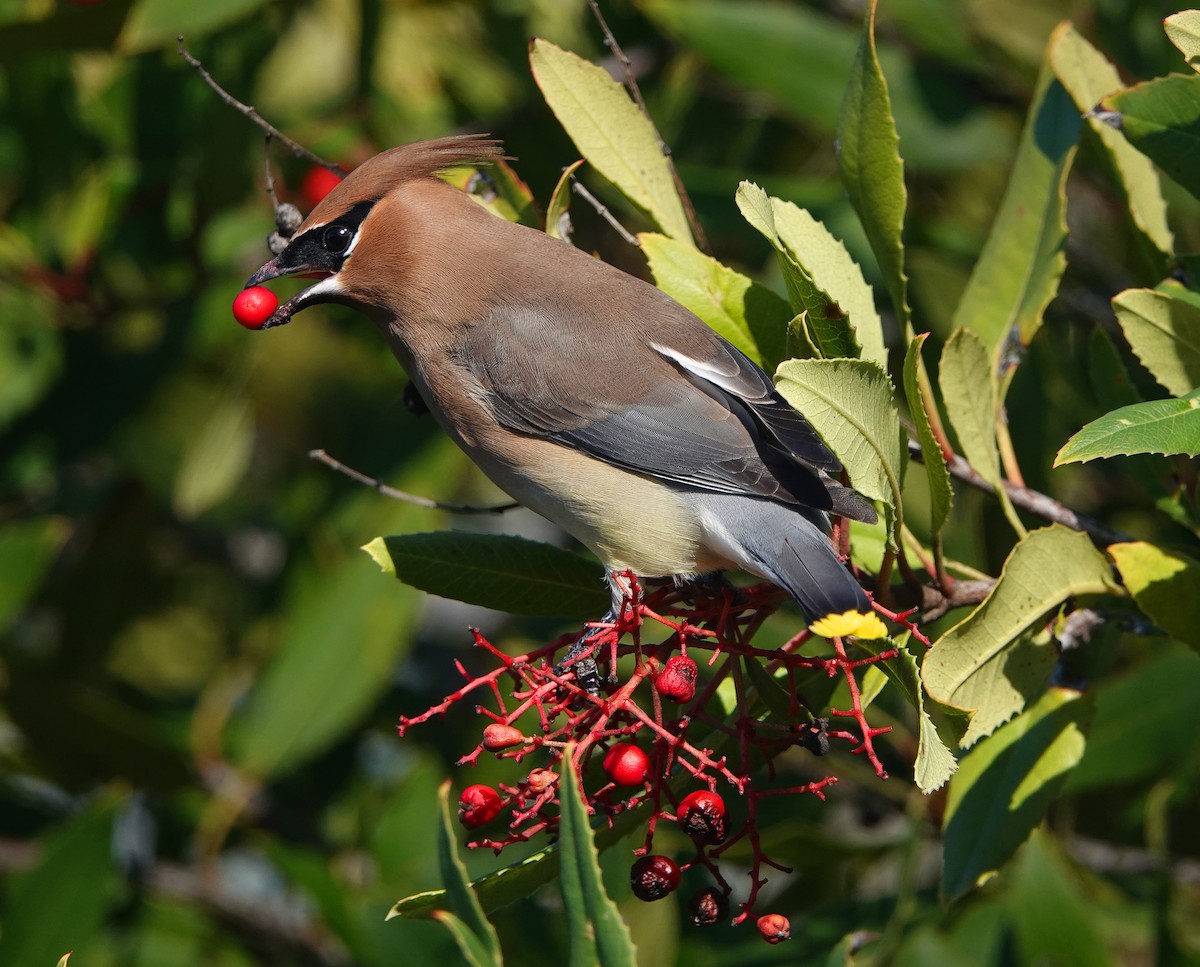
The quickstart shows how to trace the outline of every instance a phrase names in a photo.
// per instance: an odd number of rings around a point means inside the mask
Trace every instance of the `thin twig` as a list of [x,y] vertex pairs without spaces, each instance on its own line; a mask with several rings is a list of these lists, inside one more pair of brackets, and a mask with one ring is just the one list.
[[444,503],[395,489],[379,480],[362,473],[342,463],[331,456],[324,449],[314,449],[309,452],[309,457],[389,498],[403,501],[427,508],[462,514],[499,514],[520,507],[520,503],[512,502],[507,504],[492,506],[486,506]]
[[570,178],[572,190],[592,206],[597,213],[602,218],[628,243],[637,248],[641,247],[640,240],[626,229],[612,214],[575,176],[571,174]]
[[297,157],[303,158],[328,169],[344,177],[348,173],[339,164],[327,161],[285,135],[267,121],[251,106],[240,101],[227,92],[211,75],[199,60],[187,50],[183,34],[177,36],[179,55],[198,72],[207,85],[213,90],[222,101],[242,114],[269,136],[278,140],[283,144]]
[[[1062,524],[1073,529],[1085,532],[1101,547],[1114,543],[1130,542],[1132,538],[1095,519],[1076,512],[1045,494],[1003,481],[1004,493],[1012,504],[1045,520]],[[986,493],[995,494],[995,487],[983,478],[959,455],[951,453],[947,461],[947,468],[954,477]],[[918,441],[909,440],[910,457],[919,463],[923,459]]]
[[270,146],[273,136],[270,132],[265,134],[264,153],[264,175],[265,189],[270,199],[273,209],[278,209],[280,203],[275,190],[274,180],[271,168],[270,155]]
[[650,125],[662,153],[666,160],[690,227],[698,247],[703,251],[710,253],[710,247],[689,195],[675,166],[671,149],[662,137],[650,114],[639,87],[631,62],[618,43],[601,11],[598,0],[587,0],[604,36],[604,42],[621,66],[627,90]]

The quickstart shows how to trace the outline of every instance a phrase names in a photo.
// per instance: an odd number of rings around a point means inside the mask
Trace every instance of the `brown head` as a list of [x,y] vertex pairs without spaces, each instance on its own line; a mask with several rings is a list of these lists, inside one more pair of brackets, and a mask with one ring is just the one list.
[[[298,228],[284,251],[261,267],[246,283],[247,288],[275,278],[296,275],[318,278],[316,282],[278,307],[261,328],[283,325],[298,311],[313,304],[336,302],[362,307],[363,300],[355,296],[361,287],[355,284],[355,254],[365,240],[377,235],[379,246],[393,242],[380,212],[387,207],[384,200],[414,183],[434,179],[439,171],[452,167],[492,162],[503,156],[500,143],[484,135],[465,135],[409,144],[383,151],[354,170],[318,204]],[[378,268],[373,259],[363,258],[363,272]]]

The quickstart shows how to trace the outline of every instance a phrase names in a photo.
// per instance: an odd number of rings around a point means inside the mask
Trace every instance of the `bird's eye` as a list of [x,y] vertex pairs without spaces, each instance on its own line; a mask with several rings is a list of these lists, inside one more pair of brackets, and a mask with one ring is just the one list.
[[324,249],[331,254],[342,254],[348,247],[352,237],[351,231],[343,225],[332,225],[325,229],[321,238],[321,242]]

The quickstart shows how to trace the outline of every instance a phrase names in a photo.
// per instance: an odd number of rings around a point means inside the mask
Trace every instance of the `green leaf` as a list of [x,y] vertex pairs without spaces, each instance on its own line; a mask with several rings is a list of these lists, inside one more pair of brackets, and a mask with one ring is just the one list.
[[873,670],[879,667],[889,679],[894,682],[911,706],[917,711],[919,723],[917,755],[914,764],[914,778],[919,789],[928,796],[945,784],[957,769],[956,758],[943,742],[925,706],[925,694],[921,681],[917,660],[911,649],[911,638],[906,634],[901,640],[859,640],[859,645],[875,654],[894,648],[899,652],[896,657],[872,666]]
[[458,855],[449,799],[451,783],[448,779],[440,786],[438,794],[441,821],[438,826],[437,837],[439,869],[451,910],[448,914],[444,910],[433,915],[450,929],[463,954],[473,967],[502,967],[502,957],[499,939],[494,927],[487,919],[477,897],[471,887],[464,864]]
[[621,86],[603,69],[538,37],[531,42],[530,59],[533,75],[553,113],[587,161],[651,218],[665,234],[683,241],[692,241],[691,230],[668,163],[651,124]]
[[705,321],[711,328],[768,371],[772,371],[784,358],[788,322],[792,316],[790,306],[772,291],[688,245],[658,234],[645,233],[638,235],[656,285],[678,302]]
[[117,902],[118,880],[111,856],[113,825],[119,803],[117,794],[104,792],[79,815],[46,838],[43,853],[37,866],[25,875],[12,877],[5,910],[5,929],[0,938],[0,963],[7,965],[35,965],[55,963],[66,947],[80,954],[81,964],[101,957],[103,924],[109,905]]
[[1065,267],[1065,185],[1082,124],[1079,113],[1047,62],[1043,67],[1001,207],[954,316],[954,325],[968,327],[983,340],[993,360],[997,360],[1010,336],[1027,346],[1040,326],[1044,310],[1054,296]]
[[986,481],[1000,489],[1002,479],[996,440],[995,424],[997,405],[992,363],[986,346],[975,332],[966,328],[957,328],[945,344],[939,366],[939,382],[946,411],[964,458]]
[[254,443],[254,420],[246,400],[241,397],[232,397],[223,401],[209,417],[187,448],[176,475],[173,498],[174,509],[183,518],[193,518],[221,502],[235,490],[249,467]]
[[55,313],[52,300],[43,293],[31,288],[17,288],[0,279],[0,318],[4,318],[4,325],[0,327],[0,430],[37,403],[53,385],[62,368],[62,339],[51,323]]
[[965,749],[1026,706],[1027,700],[1043,686],[1056,657],[1050,647],[1034,644],[1028,636],[1043,618],[1069,598],[1084,594],[1120,593],[1108,563],[1086,535],[1056,524],[1029,533],[1012,551],[994,588],[976,610],[938,639],[923,661],[922,679],[930,695],[939,702],[975,712],[961,744]]
[[1145,156],[1132,147],[1119,132],[1090,113],[1103,96],[1123,85],[1116,68],[1070,25],[1066,24],[1055,32],[1050,48],[1050,61],[1058,79],[1069,93],[1079,113],[1088,117],[1089,125],[1104,146],[1126,198],[1133,222],[1158,251],[1168,255],[1174,251],[1174,238],[1169,226],[1158,172]]
[[904,453],[901,446],[901,429],[894,401],[894,391],[888,374],[867,360],[810,360],[785,361],[776,373],[780,393],[808,419],[848,472],[852,485],[868,498],[883,502],[888,526],[889,546],[895,547],[895,537],[902,519],[900,487]]
[[1117,124],[1130,143],[1154,162],[1171,178],[1194,196],[1200,197],[1200,76],[1171,74],[1121,90],[1102,99],[1097,109],[1101,118],[1109,123]]
[[928,481],[931,503],[931,530],[936,536],[947,522],[953,501],[953,494],[950,477],[944,453],[933,432],[929,414],[937,405],[934,399],[926,399],[921,390],[923,367],[922,349],[928,333],[915,336],[910,345],[904,362],[904,385],[910,413],[922,451],[922,461]]
[[182,34],[190,41],[245,18],[267,4],[265,0],[206,0],[202,3],[196,3],[191,0],[139,0],[121,33],[118,47],[123,54],[133,54],[164,46],[174,47],[177,35]]
[[1200,650],[1200,562],[1179,552],[1166,549],[1144,542],[1130,542],[1111,545],[1107,550],[1115,563],[1125,585],[1143,612],[1161,628],[1177,640]]
[[1184,396],[1200,385],[1200,307],[1185,299],[1177,299],[1159,291],[1147,289],[1127,289],[1113,298],[1113,306],[1122,329],[1133,351],[1153,377],[1174,396]]
[[960,762],[960,768],[950,782],[943,828],[944,833],[942,896],[954,900],[990,876],[1010,858],[1040,820],[1066,775],[1081,759],[1086,743],[1085,732],[1091,709],[1090,699],[1078,692],[1054,686],[1034,706],[989,737]]
[[570,618],[594,618],[605,610],[609,597],[600,566],[587,557],[546,544],[511,535],[445,531],[377,538],[363,547],[381,568],[407,584],[433,594],[510,613]]
[[586,162],[581,159],[565,167],[553,191],[546,210],[545,233],[568,242],[571,228],[569,209],[572,189],[571,184],[572,175]]
[[411,644],[407,632],[414,619],[413,599],[379,577],[376,568],[364,559],[356,558],[293,588],[281,609],[290,617],[281,646],[234,723],[231,760],[245,771],[262,779],[275,775],[323,751],[357,723],[389,686],[390,673],[403,650]]
[[858,215],[878,262],[902,328],[907,328],[910,312],[907,300],[907,277],[904,267],[903,229],[907,198],[903,167],[887,84],[876,51],[874,32],[877,0],[871,0],[857,54],[840,111],[837,134],[839,171],[850,201]]
[[0,635],[5,632],[39,586],[72,531],[70,523],[62,517],[36,517],[10,523],[0,528]]
[[873,293],[863,278],[861,270],[838,241],[811,214],[789,202],[769,197],[762,189],[750,182],[742,182],[736,194],[737,204],[746,220],[767,238],[777,250],[783,275],[794,310],[807,312],[806,323],[808,337],[825,358],[844,357],[869,359],[886,371],[887,355],[882,336],[882,325],[874,303]]
[[1121,407],[1086,425],[1069,439],[1055,457],[1054,467],[1074,462],[1086,462],[1097,458],[1146,453],[1199,455],[1200,451],[1200,389],[1180,399],[1158,400]]
[[1162,23],[1169,39],[1183,54],[1189,66],[1194,70],[1200,72],[1200,10],[1185,10],[1166,17]]
[[563,766],[559,788],[560,801],[561,887],[571,944],[570,963],[573,967],[590,967],[593,963],[605,967],[635,967],[636,956],[629,930],[621,918],[617,906],[604,891],[596,846],[593,841],[587,810],[579,785],[579,780],[572,761],[574,746],[568,746],[562,760]]
[[536,228],[542,227],[542,220],[531,190],[506,161],[500,159],[485,167],[479,168],[472,166],[452,168],[439,173],[443,179],[464,191],[477,203],[492,213],[505,220]]

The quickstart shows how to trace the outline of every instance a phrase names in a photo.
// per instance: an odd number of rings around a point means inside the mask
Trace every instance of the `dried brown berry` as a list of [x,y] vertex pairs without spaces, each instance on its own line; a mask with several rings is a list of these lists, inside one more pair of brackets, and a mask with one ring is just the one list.
[[645,855],[636,860],[631,868],[631,885],[633,894],[639,899],[648,902],[659,900],[667,896],[678,887],[680,880],[680,870],[677,864],[668,857],[660,855]]
[[489,751],[498,751],[524,743],[524,738],[521,732],[513,726],[493,722],[484,729],[482,746]]
[[712,887],[706,887],[693,894],[688,902],[688,914],[693,924],[698,927],[711,926],[716,924],[728,917],[729,907],[727,895]]
[[723,842],[726,836],[725,804],[719,794],[706,790],[700,790],[691,793],[682,800],[676,814],[679,825],[694,841],[702,845],[715,845]]
[[757,928],[764,940],[773,945],[777,944],[790,939],[790,924],[787,918],[779,914],[768,914],[760,917],[757,921]]
[[695,660],[683,655],[677,655],[670,658],[654,683],[660,695],[669,700],[681,704],[691,701],[695,695],[698,670]]
[[498,816],[503,806],[503,801],[499,793],[488,785],[473,785],[463,790],[459,800],[458,817],[463,826],[469,829],[474,829],[487,824]]
[[641,748],[632,743],[617,743],[608,750],[603,761],[603,769],[614,783],[625,786],[635,786],[644,783],[649,771],[649,758]]

